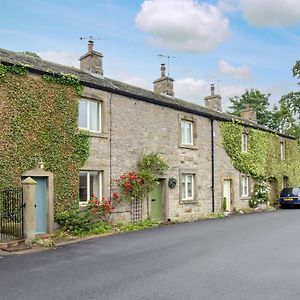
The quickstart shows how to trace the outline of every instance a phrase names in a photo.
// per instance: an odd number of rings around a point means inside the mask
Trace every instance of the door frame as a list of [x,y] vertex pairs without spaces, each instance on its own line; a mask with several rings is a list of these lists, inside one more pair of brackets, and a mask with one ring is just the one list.
[[53,203],[54,187],[54,176],[52,172],[45,171],[45,170],[40,168],[36,168],[31,170],[30,170],[23,173],[21,177],[44,177],[47,179],[46,182],[46,228],[46,233],[53,233],[54,231],[54,207]]
[[[163,220],[161,221],[165,221],[168,219],[169,211],[169,201],[167,191],[167,184],[166,186],[167,178],[165,177],[160,177],[156,180],[160,182],[161,182],[162,187],[161,188],[161,192],[162,200],[161,198],[162,204],[162,210]],[[149,198],[150,192],[147,197],[147,218],[150,219],[151,209],[151,201],[150,196]]]
[[222,210],[224,198],[224,182],[226,181],[230,181],[230,209],[226,211],[230,212],[234,211],[235,207],[234,206],[234,201],[233,184],[233,179],[230,177],[225,177],[223,178],[222,179],[222,183],[221,204],[221,210]]

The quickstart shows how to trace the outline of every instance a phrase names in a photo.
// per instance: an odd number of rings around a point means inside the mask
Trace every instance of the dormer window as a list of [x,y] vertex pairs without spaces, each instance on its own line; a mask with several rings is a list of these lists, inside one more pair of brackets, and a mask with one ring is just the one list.
[[242,152],[248,152],[248,134],[243,133],[242,136],[241,144],[241,148]]
[[79,102],[79,128],[88,130],[94,132],[101,132],[101,102],[87,99],[80,99]]

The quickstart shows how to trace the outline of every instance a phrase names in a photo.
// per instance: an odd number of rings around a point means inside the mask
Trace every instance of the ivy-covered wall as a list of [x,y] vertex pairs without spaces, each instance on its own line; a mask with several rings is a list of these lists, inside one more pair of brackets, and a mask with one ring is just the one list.
[[69,75],[51,76],[40,77],[27,74],[26,68],[22,67],[0,65],[0,189],[20,185],[20,178],[22,173],[35,167],[40,158],[44,161],[45,169],[54,173],[54,185],[55,189],[54,200],[55,212],[66,209],[78,200],[78,186],[79,168],[83,165],[89,154],[89,137],[86,132],[78,130],[78,96],[82,89],[77,78]]
[[[292,186],[300,186],[300,155],[296,140],[289,139],[285,139],[285,159],[282,161],[280,154],[280,139],[278,135],[253,128],[246,128],[240,124],[229,122],[221,122],[220,125],[222,136],[223,146],[230,157],[235,168],[242,173],[249,174],[255,179],[264,179],[262,180],[276,179],[280,187],[284,176],[288,177],[288,184]],[[248,135],[248,152],[241,152],[241,143],[242,133],[246,131]]]

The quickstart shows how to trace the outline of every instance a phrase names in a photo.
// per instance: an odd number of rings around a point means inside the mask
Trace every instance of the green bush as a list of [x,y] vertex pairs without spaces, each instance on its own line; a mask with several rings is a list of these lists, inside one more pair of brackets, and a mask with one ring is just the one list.
[[71,209],[57,213],[56,217],[55,218],[57,222],[63,230],[70,232],[74,234],[79,234],[85,232],[90,231],[93,225],[93,216],[90,210],[81,210],[77,207],[72,207]]

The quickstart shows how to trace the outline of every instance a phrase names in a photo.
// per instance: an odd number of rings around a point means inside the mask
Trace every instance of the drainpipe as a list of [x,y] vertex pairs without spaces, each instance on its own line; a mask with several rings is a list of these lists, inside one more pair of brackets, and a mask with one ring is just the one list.
[[211,174],[212,182],[211,186],[212,198],[212,213],[214,213],[215,209],[215,177],[214,172],[215,174],[214,157],[214,121],[215,120],[211,119]]
[[110,199],[112,199],[112,101],[113,93],[111,93],[109,103],[109,112],[110,110],[109,117],[110,121],[109,122],[109,158],[109,179],[110,195]]

